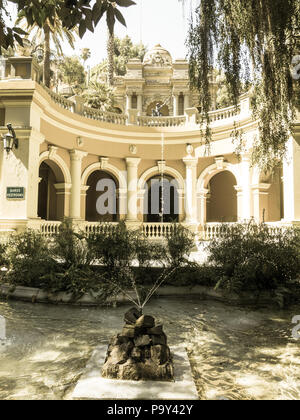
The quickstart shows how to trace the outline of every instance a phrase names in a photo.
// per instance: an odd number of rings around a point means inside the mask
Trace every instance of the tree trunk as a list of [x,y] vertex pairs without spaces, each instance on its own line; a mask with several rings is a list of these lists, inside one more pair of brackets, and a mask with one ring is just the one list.
[[51,53],[50,46],[50,28],[47,22],[44,26],[44,53],[43,74],[43,82],[49,89],[50,87],[50,57]]
[[113,86],[114,82],[114,31],[112,34],[108,29],[108,40],[107,45],[108,65],[108,82],[109,86]]

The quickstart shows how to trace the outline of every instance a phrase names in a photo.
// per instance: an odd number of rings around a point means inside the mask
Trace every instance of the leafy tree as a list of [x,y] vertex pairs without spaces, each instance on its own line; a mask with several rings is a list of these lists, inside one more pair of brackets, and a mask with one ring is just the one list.
[[126,75],[126,66],[129,60],[134,58],[138,58],[142,61],[147,51],[147,47],[141,43],[137,44],[133,44],[133,43],[129,36],[125,36],[123,39],[115,38],[114,49],[115,58],[116,74],[119,75]]
[[91,56],[91,50],[88,48],[83,48],[81,51],[81,55],[80,57],[83,61],[84,67],[86,62]]
[[25,31],[20,28],[16,27],[7,27],[5,23],[5,16],[8,17],[7,6],[7,0],[0,0],[0,49],[8,50],[9,48],[13,48],[16,43],[23,46],[23,37],[27,35]]
[[91,81],[86,91],[84,91],[83,96],[85,100],[86,105],[96,109],[99,109],[103,111],[114,111],[113,105],[114,101],[114,91],[112,87],[104,83],[99,82],[95,81]]
[[[142,44],[134,44],[129,36],[124,37],[126,38],[121,39],[117,37],[114,38],[114,71],[117,76],[122,76],[126,74],[126,65],[130,59],[137,58],[143,60],[147,50],[146,46]],[[103,79],[107,77],[108,69],[108,60],[103,60],[99,65],[95,66],[92,70],[92,79],[96,80]]]
[[[27,22],[27,31],[34,34],[33,35],[32,43],[44,46],[43,47],[44,58],[43,63],[43,83],[48,87],[50,87],[51,70],[50,68],[51,62],[51,46],[50,48],[51,37],[58,55],[63,55],[61,42],[66,38],[73,49],[75,38],[73,32],[67,28],[63,27],[56,10],[51,6],[45,11],[46,15],[43,26],[41,29],[36,21],[32,24],[26,19],[26,9],[24,9],[18,14],[18,18],[15,25],[18,25]],[[55,14],[48,19],[50,12]]]
[[94,32],[94,29],[106,13],[108,27],[112,31],[117,18],[121,23],[125,22],[124,18],[117,6],[122,7],[128,7],[136,3],[131,0],[116,0],[115,2],[108,0],[37,0],[4,0],[0,0],[0,47],[6,49],[10,46],[13,47],[16,42],[22,45],[22,39],[26,33],[18,27],[11,28],[6,26],[4,19],[6,13],[6,7],[8,2],[16,4],[18,12],[24,11],[27,22],[31,27],[35,22],[40,28],[44,28],[45,19],[49,19],[51,25],[53,25],[56,14],[62,23],[62,27],[66,28],[70,30],[76,27],[79,29],[79,34],[82,39],[87,30]]
[[224,74],[219,74],[216,79],[219,86],[219,87],[216,93],[216,103],[217,109],[222,108],[224,108],[233,105],[233,100],[231,97],[230,93],[230,89],[228,86],[226,82],[226,78]]
[[203,112],[203,124],[207,124],[206,135],[206,143],[209,144],[211,135],[209,128],[209,113],[211,102],[209,87],[209,73],[214,66],[216,56],[220,67],[224,72],[234,103],[238,104],[242,80],[252,82],[255,99],[253,103],[253,114],[259,125],[260,133],[259,139],[254,146],[253,155],[253,161],[259,164],[264,169],[269,168],[279,159],[283,157],[286,151],[286,143],[292,130],[296,96],[290,69],[292,58],[299,53],[299,38],[300,4],[298,0],[201,0],[195,14],[195,20],[191,24],[187,44],[189,49],[190,75],[193,84],[199,90],[201,105]]
[[84,68],[82,64],[77,56],[73,56],[71,57],[64,57],[64,59],[60,61],[58,65],[59,75],[60,79],[65,83],[76,90],[82,90],[85,82],[85,72]]

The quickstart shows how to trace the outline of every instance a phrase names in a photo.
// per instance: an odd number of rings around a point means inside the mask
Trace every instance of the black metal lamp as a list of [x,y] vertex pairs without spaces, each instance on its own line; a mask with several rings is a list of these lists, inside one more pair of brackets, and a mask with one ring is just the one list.
[[10,150],[11,152],[14,146],[16,150],[17,148],[18,150],[19,143],[18,138],[17,140],[16,135],[14,129],[13,129],[11,124],[8,124],[7,127],[9,131],[8,133],[3,136],[2,136],[4,147],[7,153],[10,153]]

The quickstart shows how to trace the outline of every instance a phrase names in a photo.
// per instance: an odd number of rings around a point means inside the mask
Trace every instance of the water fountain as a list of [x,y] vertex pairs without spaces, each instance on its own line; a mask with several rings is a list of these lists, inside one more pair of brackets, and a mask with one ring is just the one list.
[[[135,307],[126,312],[124,319],[125,325],[121,334],[114,336],[111,340],[109,344],[105,361],[102,371],[102,377],[110,379],[132,380],[174,381],[174,371],[173,362],[170,350],[167,344],[167,338],[164,332],[162,324],[157,324],[152,316],[148,315],[143,315],[141,311]],[[164,132],[161,135],[161,157],[160,178],[160,223],[164,224],[164,206],[165,202],[164,191],[164,173],[165,151],[165,143]]]
[[167,338],[164,332],[162,324],[157,324],[152,316],[144,315],[137,308],[133,308],[126,312],[124,319],[125,323],[122,333],[112,338],[109,345],[105,362],[102,371],[102,377],[110,379],[132,380],[137,381],[143,380],[162,381],[174,381],[174,373],[173,362],[170,350],[167,344]]
[[164,168],[165,150],[164,133],[161,133],[161,163],[162,161],[161,170],[161,177],[160,181],[161,185],[161,196],[160,201],[161,199],[160,208],[160,215],[161,223],[164,223]]

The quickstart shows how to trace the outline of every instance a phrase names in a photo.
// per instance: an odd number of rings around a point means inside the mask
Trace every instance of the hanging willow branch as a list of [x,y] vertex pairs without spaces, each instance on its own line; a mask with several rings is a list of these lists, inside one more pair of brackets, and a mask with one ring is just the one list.
[[270,169],[280,159],[285,155],[287,141],[291,134],[295,108],[300,82],[293,80],[291,73],[291,63],[294,56],[300,53],[299,37],[300,13],[300,0],[200,0],[200,4],[196,11],[194,22],[191,23],[187,44],[189,52],[191,83],[198,89],[200,97],[200,105],[202,109],[202,121],[207,126],[205,134],[206,145],[210,143],[211,137],[209,126],[209,111],[211,107],[211,97],[208,77],[216,64],[224,72],[232,101],[237,106],[242,87],[251,83],[253,117],[258,121],[260,134],[253,148],[253,162],[259,165],[264,170]]

